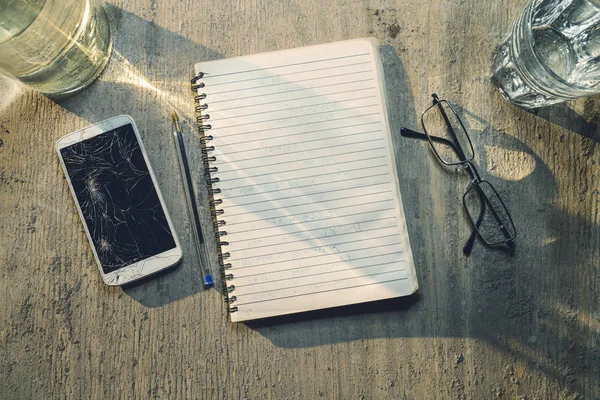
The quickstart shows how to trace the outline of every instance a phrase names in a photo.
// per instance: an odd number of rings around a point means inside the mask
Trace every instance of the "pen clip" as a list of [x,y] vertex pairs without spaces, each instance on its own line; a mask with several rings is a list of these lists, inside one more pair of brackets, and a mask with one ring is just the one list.
[[171,115],[172,119],[172,123],[175,130],[177,130],[177,132],[181,132],[182,130],[180,122],[178,115],[174,110]]

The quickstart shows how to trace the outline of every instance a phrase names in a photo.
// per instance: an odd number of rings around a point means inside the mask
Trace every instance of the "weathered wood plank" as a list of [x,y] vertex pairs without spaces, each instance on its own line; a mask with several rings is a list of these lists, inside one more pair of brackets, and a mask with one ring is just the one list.
[[[531,114],[505,103],[489,81],[491,52],[523,5],[525,1],[335,1],[164,1],[115,1],[108,6],[115,30],[115,54],[102,78],[80,96],[58,104],[26,89],[4,89],[0,112],[0,227],[4,237],[0,244],[0,397],[9,399],[38,398],[341,398],[600,398],[600,356],[598,352],[600,328],[600,173],[598,96]],[[477,244],[472,256],[466,259],[460,250],[470,231],[460,201],[467,177],[442,171],[423,143],[395,137],[396,150],[421,287],[415,299],[361,306],[337,312],[318,312],[307,317],[246,325],[231,325],[224,314],[219,293],[202,291],[189,234],[185,234],[189,226],[172,143],[168,133],[170,109],[176,108],[190,126],[194,116],[188,81],[195,61],[282,49],[366,36],[379,37],[383,50],[393,126],[418,128],[418,116],[428,105],[431,91],[455,102],[462,111],[474,141],[481,170],[505,198],[514,215],[520,235],[513,259]],[[66,133],[117,114],[129,114],[136,120],[188,258],[177,270],[132,288],[109,288],[102,283],[53,148],[55,141]],[[196,138],[189,139],[194,158],[199,159]],[[200,185],[202,174],[197,169],[195,179]]]

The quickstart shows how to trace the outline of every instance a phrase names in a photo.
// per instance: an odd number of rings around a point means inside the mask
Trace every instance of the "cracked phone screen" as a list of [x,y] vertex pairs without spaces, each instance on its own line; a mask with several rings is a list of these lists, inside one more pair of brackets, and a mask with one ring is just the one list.
[[81,210],[83,217],[103,270],[106,274],[169,250],[176,246],[175,241],[131,123],[61,149],[60,151]]

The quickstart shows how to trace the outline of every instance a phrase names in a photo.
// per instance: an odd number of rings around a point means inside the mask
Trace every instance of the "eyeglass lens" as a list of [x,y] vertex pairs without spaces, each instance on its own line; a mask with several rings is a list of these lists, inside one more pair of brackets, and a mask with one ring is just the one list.
[[465,194],[463,198],[464,207],[467,215],[483,240],[489,245],[498,245],[514,239],[516,235],[515,227],[503,202],[496,191],[487,181],[483,181],[472,186]]
[[[473,159],[473,149],[467,133],[453,109],[444,99],[428,109],[422,116],[422,120],[423,128],[428,136],[435,153],[445,164],[452,165],[459,164],[464,161],[469,161]],[[433,139],[434,136],[441,139]]]

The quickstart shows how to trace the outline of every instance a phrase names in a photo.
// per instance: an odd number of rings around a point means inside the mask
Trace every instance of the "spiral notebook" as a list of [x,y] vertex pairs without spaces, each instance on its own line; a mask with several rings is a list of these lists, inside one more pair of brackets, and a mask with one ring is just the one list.
[[211,207],[220,251],[220,261],[231,320],[235,322],[411,295],[418,287],[398,182],[385,100],[383,76],[375,39],[360,39],[195,64],[196,76],[192,82],[195,97],[205,165],[210,174]]

